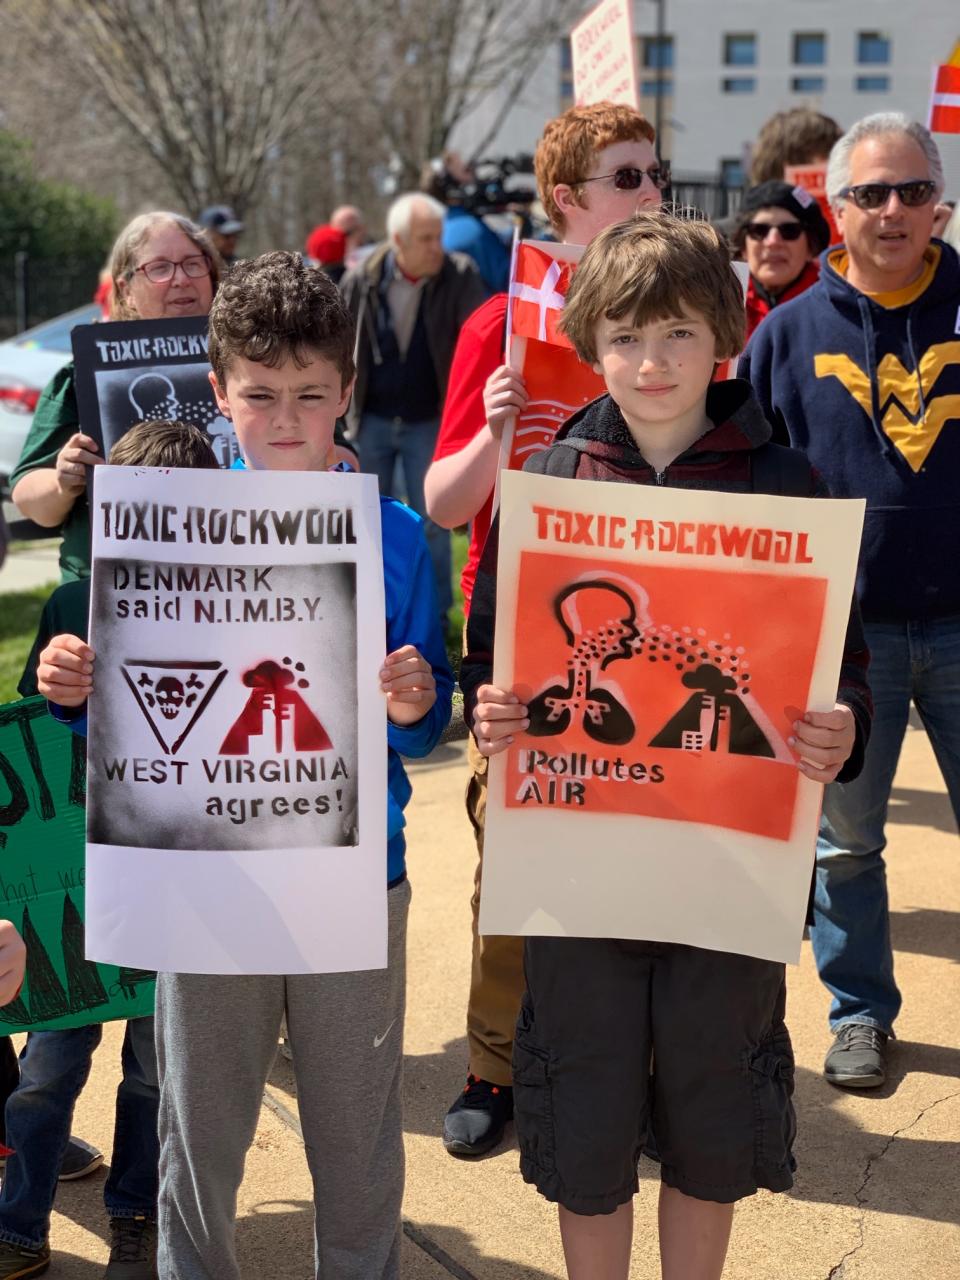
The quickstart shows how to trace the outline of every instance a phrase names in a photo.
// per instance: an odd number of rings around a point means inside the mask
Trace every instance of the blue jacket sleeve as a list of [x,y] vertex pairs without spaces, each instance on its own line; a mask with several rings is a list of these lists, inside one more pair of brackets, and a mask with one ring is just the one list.
[[759,403],[764,415],[773,428],[773,441],[788,446],[790,441],[786,421],[776,405],[773,383],[774,353],[774,343],[771,336],[774,326],[769,318],[754,333],[740,359],[737,371],[737,376],[750,382],[755,396]]
[[67,726],[79,736],[86,738],[88,721],[86,702],[80,707],[67,707],[48,701],[47,706],[49,714],[57,721]]
[[413,644],[430,664],[436,684],[436,700],[430,710],[417,722],[408,726],[398,726],[388,720],[388,745],[403,755],[412,758],[424,758],[436,745],[450,719],[453,679],[442,634],[433,571],[422,526],[418,520],[409,544],[409,550],[402,574],[387,573],[387,652],[392,652],[407,644]]

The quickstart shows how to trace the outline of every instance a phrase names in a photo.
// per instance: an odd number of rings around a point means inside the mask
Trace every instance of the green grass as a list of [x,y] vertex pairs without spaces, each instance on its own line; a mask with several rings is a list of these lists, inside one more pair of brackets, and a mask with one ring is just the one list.
[[27,590],[0,594],[0,704],[18,699],[17,685],[36,635],[41,612],[56,583]]

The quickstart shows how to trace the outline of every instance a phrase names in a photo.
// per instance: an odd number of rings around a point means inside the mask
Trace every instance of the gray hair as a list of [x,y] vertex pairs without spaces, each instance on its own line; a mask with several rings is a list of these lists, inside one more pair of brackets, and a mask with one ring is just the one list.
[[405,240],[409,237],[414,212],[419,209],[442,222],[446,214],[446,207],[432,196],[419,192],[407,192],[394,199],[388,210],[386,220],[387,235],[390,241]]
[[112,318],[118,320],[136,318],[137,314],[129,302],[126,294],[117,288],[119,280],[128,281],[134,272],[138,253],[153,230],[160,224],[173,224],[210,260],[212,286],[215,293],[220,280],[223,264],[207,230],[179,213],[156,210],[137,215],[121,231],[115,241],[109,257],[108,268],[113,285]]
[[927,158],[930,178],[936,185],[936,198],[942,195],[944,188],[943,165],[938,148],[930,132],[921,124],[898,112],[883,112],[870,115],[855,123],[836,143],[830,152],[826,177],[826,192],[830,205],[835,211],[842,206],[844,198],[840,193],[850,185],[850,163],[853,149],[867,138],[900,134],[907,136],[916,142]]

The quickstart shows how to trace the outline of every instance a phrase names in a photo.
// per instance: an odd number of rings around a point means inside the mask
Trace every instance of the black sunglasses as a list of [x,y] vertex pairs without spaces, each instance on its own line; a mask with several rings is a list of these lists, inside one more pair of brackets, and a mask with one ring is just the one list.
[[645,175],[656,188],[662,190],[670,185],[671,177],[669,166],[663,165],[655,165],[644,170],[634,167],[624,167],[616,169],[614,173],[586,179],[581,179],[570,185],[582,185],[590,182],[603,181],[612,181],[617,191],[629,191],[638,190],[642,185]]
[[760,242],[764,241],[772,230],[777,230],[784,241],[791,242],[798,240],[804,232],[804,227],[798,222],[791,222],[779,224],[774,224],[759,222],[750,222],[745,225],[744,229],[746,236],[755,241]]
[[839,194],[844,198],[851,198],[860,210],[875,211],[885,207],[892,191],[896,192],[901,203],[908,208],[920,207],[928,203],[934,195],[937,185],[931,180],[912,180],[896,184],[878,182],[861,184],[843,189]]

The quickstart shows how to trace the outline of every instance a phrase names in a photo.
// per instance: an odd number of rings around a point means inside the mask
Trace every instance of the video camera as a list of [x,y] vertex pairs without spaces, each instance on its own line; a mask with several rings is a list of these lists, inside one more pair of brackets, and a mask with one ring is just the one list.
[[538,198],[535,187],[507,184],[518,174],[533,174],[533,156],[526,154],[519,154],[513,157],[483,158],[472,164],[472,180],[460,182],[444,167],[442,173],[436,171],[435,178],[438,197],[446,204],[458,206],[478,216],[500,212],[512,205],[528,206]]

